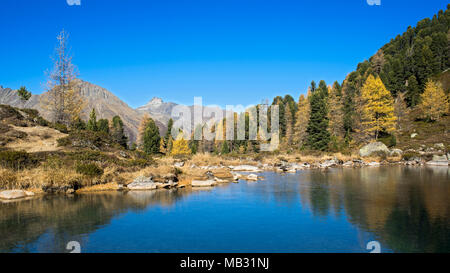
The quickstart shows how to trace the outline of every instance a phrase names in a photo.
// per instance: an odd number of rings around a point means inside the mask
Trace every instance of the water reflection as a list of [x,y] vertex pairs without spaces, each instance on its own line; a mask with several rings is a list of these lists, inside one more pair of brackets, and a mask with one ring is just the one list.
[[[75,240],[90,246],[92,251],[115,251],[107,246],[102,248],[97,245],[115,237],[123,247],[115,250],[144,252],[153,249],[160,251],[189,251],[308,252],[324,252],[335,251],[346,252],[363,251],[367,238],[378,239],[384,248],[397,252],[450,252],[450,168],[381,167],[377,168],[314,170],[285,175],[265,173],[266,181],[225,185],[212,188],[151,191],[123,193],[119,192],[77,195],[73,196],[48,196],[14,203],[0,204],[0,252],[66,252],[65,245],[68,241]],[[109,237],[92,237],[100,231]],[[147,230],[156,230],[158,234],[150,236]],[[133,239],[143,245],[137,246],[131,243]],[[131,219],[126,218],[131,214],[138,214]]]
[[385,167],[381,168],[363,168],[358,170],[348,169],[336,169],[326,172],[317,171],[307,172],[298,177],[303,185],[301,189],[302,203],[310,207],[315,216],[328,216],[332,210],[336,218],[340,216],[342,209],[347,216],[348,221],[366,231],[374,233],[382,244],[397,252],[450,252],[450,173],[448,168],[436,167],[432,168]]

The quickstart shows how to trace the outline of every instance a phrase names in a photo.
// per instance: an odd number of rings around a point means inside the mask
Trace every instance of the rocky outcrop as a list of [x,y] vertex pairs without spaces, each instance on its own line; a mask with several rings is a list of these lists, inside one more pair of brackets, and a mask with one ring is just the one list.
[[359,153],[361,157],[366,157],[374,155],[379,155],[383,154],[388,155],[390,154],[390,150],[388,148],[384,143],[378,142],[372,142],[362,147],[359,151]]

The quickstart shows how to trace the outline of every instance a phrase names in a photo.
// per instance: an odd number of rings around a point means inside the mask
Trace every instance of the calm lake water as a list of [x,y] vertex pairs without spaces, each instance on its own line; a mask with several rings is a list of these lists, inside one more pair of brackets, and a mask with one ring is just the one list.
[[66,248],[68,241],[79,241],[82,252],[370,252],[365,248],[369,241],[379,241],[382,252],[450,252],[450,168],[444,167],[427,168],[405,167],[382,167],[378,168],[314,170],[285,175],[264,173],[266,180],[259,182],[243,182],[236,184],[228,184],[209,189],[187,189],[141,192],[84,194],[71,197],[65,196],[47,196],[36,199],[0,205],[0,252],[69,252]]

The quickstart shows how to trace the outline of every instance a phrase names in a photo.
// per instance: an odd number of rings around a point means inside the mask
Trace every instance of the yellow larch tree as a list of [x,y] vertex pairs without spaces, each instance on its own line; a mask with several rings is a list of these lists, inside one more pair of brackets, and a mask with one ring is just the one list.
[[150,121],[150,117],[149,114],[145,113],[142,118],[139,125],[138,129],[137,142],[138,147],[141,147],[142,145],[143,139],[143,135]]
[[363,102],[363,110],[362,108],[364,130],[367,134],[372,135],[377,140],[380,132],[392,133],[395,132],[397,119],[394,113],[394,101],[392,95],[386,88],[381,80],[377,75],[376,79],[372,74],[367,79],[361,91]]
[[335,137],[339,139],[344,137],[343,111],[342,95],[337,82],[332,86],[334,87],[329,87],[328,107],[329,127],[330,134]]
[[311,92],[312,91],[308,90],[308,94],[306,98],[303,94],[299,97],[298,108],[296,115],[296,121],[294,129],[294,144],[299,145],[301,146],[306,136],[306,130],[309,119],[310,113],[310,106],[309,99]]
[[159,146],[160,153],[165,154],[167,153],[167,149],[164,141],[164,138],[160,138],[160,145],[159,143],[160,148]]
[[441,85],[437,83],[432,80],[428,80],[426,84],[424,92],[421,96],[421,102],[419,106],[423,114],[423,117],[433,121],[439,120],[441,116],[449,111],[449,98],[445,93]]
[[184,136],[183,132],[180,132],[177,137],[173,142],[173,145],[171,151],[171,155],[187,155],[191,154],[191,150],[189,147],[188,142],[184,137]]

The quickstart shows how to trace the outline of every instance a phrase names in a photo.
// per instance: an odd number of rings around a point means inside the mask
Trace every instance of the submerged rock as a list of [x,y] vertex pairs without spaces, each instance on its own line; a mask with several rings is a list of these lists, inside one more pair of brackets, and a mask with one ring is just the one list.
[[360,156],[363,157],[367,157],[372,155],[373,154],[383,154],[387,155],[391,152],[390,151],[387,146],[383,143],[379,142],[372,142],[374,143],[370,143],[362,147],[359,151]]

